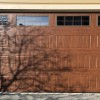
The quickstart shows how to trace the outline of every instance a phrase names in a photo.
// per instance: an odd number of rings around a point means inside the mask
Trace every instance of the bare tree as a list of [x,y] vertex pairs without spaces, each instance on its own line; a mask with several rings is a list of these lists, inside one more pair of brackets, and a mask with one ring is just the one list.
[[[61,85],[57,85],[58,81],[57,82],[57,77],[62,78],[60,75],[60,72],[63,71],[71,71],[70,66],[67,66],[63,65],[63,67],[61,67],[60,60],[62,54],[60,54],[57,50],[53,49],[48,49],[48,45],[46,41],[47,40],[47,36],[50,35],[50,32],[46,32],[42,29],[38,27],[30,28],[23,26],[18,27],[9,25],[8,25],[0,28],[0,71],[0,91],[3,92],[9,91],[10,92],[19,92],[17,91],[24,92],[44,92],[42,91],[48,92],[52,92],[57,91],[56,89],[60,87],[62,92],[63,90],[64,92],[65,86]],[[62,57],[64,62],[64,60],[70,61],[70,55],[65,55]]]

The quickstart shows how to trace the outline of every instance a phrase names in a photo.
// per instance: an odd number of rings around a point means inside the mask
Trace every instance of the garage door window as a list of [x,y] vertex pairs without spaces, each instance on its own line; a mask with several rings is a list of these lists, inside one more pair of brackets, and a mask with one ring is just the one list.
[[100,16],[98,16],[98,25],[100,25]]
[[57,16],[57,25],[60,26],[85,26],[89,25],[89,16]]
[[48,26],[49,24],[49,17],[47,16],[17,16],[17,25],[31,26]]
[[0,25],[7,25],[8,23],[8,17],[6,16],[0,16]]

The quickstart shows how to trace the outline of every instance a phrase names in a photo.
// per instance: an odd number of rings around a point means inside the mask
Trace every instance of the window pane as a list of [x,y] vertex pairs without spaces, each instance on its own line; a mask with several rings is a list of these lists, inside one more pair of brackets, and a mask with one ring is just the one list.
[[17,16],[17,25],[25,25],[25,19],[21,16]]
[[57,21],[57,25],[64,25],[64,21]]
[[98,25],[100,25],[100,21],[99,20]]
[[89,16],[82,16],[82,25],[89,25]]
[[0,16],[0,25],[7,25],[8,23],[8,17],[6,16]]
[[66,16],[65,19],[65,25],[73,25],[73,16]]
[[71,20],[72,21],[73,20],[73,16],[67,16],[66,15],[65,20]]
[[75,21],[79,20],[80,21],[81,20],[81,16],[74,16],[74,20],[77,20]]
[[48,16],[17,16],[17,25],[21,25],[30,26],[48,26],[49,24],[49,20]]
[[100,16],[98,16],[98,20],[100,20]]
[[64,16],[57,16],[57,25],[64,25]]
[[66,20],[65,25],[73,25],[73,22],[71,21],[67,21]]
[[57,16],[57,21],[60,20],[58,21],[63,21],[64,20],[64,16]]
[[100,16],[98,16],[98,25],[100,25]]
[[82,25],[89,25],[89,21],[82,21]]
[[79,21],[74,21],[74,25],[81,25],[81,20]]
[[89,20],[89,16],[82,16],[82,20]]
[[46,21],[44,22],[40,22],[41,26],[48,26],[50,24]]
[[81,16],[74,16],[74,25],[81,25]]

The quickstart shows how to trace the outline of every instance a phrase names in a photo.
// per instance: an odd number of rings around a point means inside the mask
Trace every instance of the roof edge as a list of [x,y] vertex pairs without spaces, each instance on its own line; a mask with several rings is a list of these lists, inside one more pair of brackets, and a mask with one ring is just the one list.
[[100,13],[100,4],[80,4],[82,5],[78,4],[52,4],[54,5],[50,4],[6,4],[2,3],[1,5],[0,3],[0,11],[20,11],[18,10],[23,11],[27,11],[31,12],[34,11],[32,12],[37,11],[56,11],[60,12],[71,11],[99,11]]
[[0,0],[0,3],[5,3],[10,4],[8,3],[21,4],[100,4],[100,0]]

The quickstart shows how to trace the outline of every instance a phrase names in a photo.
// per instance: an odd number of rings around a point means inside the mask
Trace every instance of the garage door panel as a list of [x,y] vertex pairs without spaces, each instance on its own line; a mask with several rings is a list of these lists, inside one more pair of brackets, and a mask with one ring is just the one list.
[[89,78],[89,88],[92,89],[96,89],[97,87],[97,82],[96,77],[92,77],[94,76],[90,77]]
[[90,61],[89,63],[90,57],[87,53],[85,54],[86,53],[80,54],[82,53],[78,54],[74,54],[72,53],[70,57],[70,61],[68,62],[66,59],[67,64],[71,66],[69,67],[76,68],[84,68],[82,69],[86,68],[89,69],[89,68],[90,64],[89,66]]
[[91,40],[91,36],[70,36],[64,35],[66,36],[58,36],[60,35],[56,36],[57,49],[58,48],[65,48],[63,49],[68,48],[90,48],[91,46],[90,41],[91,43],[90,38]]
[[[69,76],[69,84],[68,84],[70,88],[78,88],[82,89],[85,88],[89,88],[89,77],[87,76],[77,75],[72,76]],[[73,81],[73,76],[74,78],[74,79]]]

